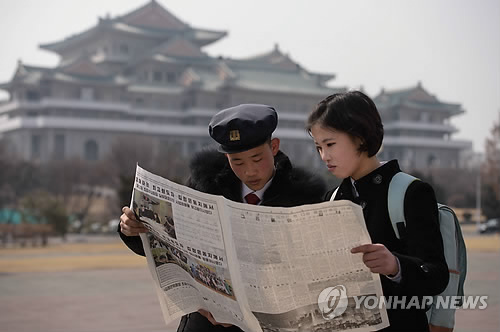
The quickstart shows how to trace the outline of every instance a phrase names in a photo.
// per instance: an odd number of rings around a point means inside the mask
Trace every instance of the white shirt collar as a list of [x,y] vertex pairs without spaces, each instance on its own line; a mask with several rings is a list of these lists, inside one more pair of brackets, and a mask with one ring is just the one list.
[[359,194],[355,186],[355,181],[351,176],[350,178],[353,190],[353,192],[355,197],[359,197]]
[[[354,195],[355,197],[359,197],[359,194],[355,186],[355,180],[351,177],[350,176],[351,183],[354,190]],[[385,164],[386,163],[388,162],[386,161],[382,161],[379,163],[379,167]]]
[[270,186],[274,177],[274,175],[260,190],[256,191],[254,191],[247,186],[245,185],[247,184],[242,183],[242,201],[245,202],[245,196],[250,193],[253,193],[259,197],[260,201],[258,204],[259,206],[262,201],[263,197],[263,196],[268,187]]

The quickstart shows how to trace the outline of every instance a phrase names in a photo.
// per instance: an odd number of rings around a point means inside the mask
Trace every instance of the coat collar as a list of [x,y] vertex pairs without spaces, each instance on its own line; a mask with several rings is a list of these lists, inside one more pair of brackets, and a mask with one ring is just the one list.
[[353,182],[356,188],[360,195],[367,194],[367,191],[372,191],[377,188],[383,188],[388,186],[394,174],[400,171],[400,168],[397,160],[392,160],[387,162],[363,177]]
[[[206,150],[196,154],[190,164],[191,174],[188,185],[195,189],[209,193],[222,195],[234,201],[242,202],[241,191],[242,184],[231,169],[228,161],[224,154],[214,150]],[[292,165],[288,157],[283,152],[279,151],[274,158],[274,161],[276,170],[272,184],[277,184],[286,183],[292,169]],[[271,185],[264,194],[264,199],[272,198],[277,195],[279,190],[276,185]]]
[[342,199],[354,199],[355,197],[353,185],[360,196],[368,196],[379,195],[383,189],[388,187],[393,175],[401,171],[397,160],[391,160],[382,165],[368,174],[357,180],[352,183],[350,178],[345,178],[340,185],[340,190]]

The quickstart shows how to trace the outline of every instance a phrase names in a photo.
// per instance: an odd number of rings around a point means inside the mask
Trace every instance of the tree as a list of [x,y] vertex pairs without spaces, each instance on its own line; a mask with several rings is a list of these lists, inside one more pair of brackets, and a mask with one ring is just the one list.
[[486,217],[487,219],[496,218],[500,217],[500,201],[497,196],[495,192],[494,187],[490,184],[485,184],[482,186],[481,195],[482,198],[481,203],[482,212]]
[[52,161],[45,164],[41,167],[42,179],[41,188],[48,193],[57,201],[59,205],[64,207],[65,213],[69,216],[80,221],[80,230],[87,227],[92,218],[102,223],[108,220],[109,216],[106,212],[108,210],[101,208],[99,212],[96,212],[96,208],[101,199],[106,199],[102,194],[112,183],[109,179],[109,166],[104,162],[90,162],[77,159],[57,161]]
[[[40,186],[40,167],[32,163],[16,159],[14,156],[7,153],[5,142],[0,141],[0,209],[8,209],[13,213],[17,206],[20,198]],[[7,218],[7,223],[10,223],[10,217]]]
[[483,212],[487,218],[495,218],[500,217],[500,122],[494,124],[491,130],[491,136],[486,139],[485,146],[485,161],[481,170],[482,190],[482,208]]
[[[43,215],[48,218],[47,222],[52,224],[54,230],[63,236],[67,230],[68,215],[81,221],[83,228],[90,219],[103,223],[108,221],[110,216],[116,214],[105,206],[109,203],[101,200],[109,200],[102,194],[109,192],[113,184],[111,170],[107,162],[89,162],[76,159],[59,161],[51,161],[41,164],[18,159],[8,153],[6,142],[0,139],[0,208],[10,213],[7,217],[7,224],[11,223],[11,219],[19,213]],[[43,213],[42,206],[50,206],[51,208]],[[41,192],[45,193],[34,200],[34,196]],[[17,228],[28,229],[24,226]],[[24,210],[30,207],[30,211]]]
[[21,199],[20,204],[23,216],[23,222],[26,224],[32,224],[32,226],[39,225],[50,225],[52,230],[57,234],[65,238],[68,227],[68,215],[63,204],[58,198],[43,190],[37,190],[28,194]]
[[108,160],[110,177],[113,181],[113,185],[117,193],[117,211],[120,211],[121,207],[130,204],[136,168],[136,164],[152,172],[175,182],[183,184],[189,172],[187,159],[183,158],[178,146],[174,143],[166,141],[160,141],[151,137],[139,136],[126,136],[118,139],[113,145]]

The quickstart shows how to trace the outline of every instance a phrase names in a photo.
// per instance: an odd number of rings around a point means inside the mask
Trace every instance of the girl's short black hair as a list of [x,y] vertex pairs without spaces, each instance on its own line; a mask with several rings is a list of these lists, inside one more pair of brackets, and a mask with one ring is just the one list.
[[359,138],[361,142],[359,149],[360,152],[366,151],[369,157],[376,155],[380,148],[382,143],[384,131],[380,115],[373,101],[366,95],[359,91],[348,91],[350,92],[337,93],[329,96],[319,102],[309,115],[306,126],[306,130],[311,134],[311,128],[317,124],[323,127],[328,128],[347,133],[352,138]]

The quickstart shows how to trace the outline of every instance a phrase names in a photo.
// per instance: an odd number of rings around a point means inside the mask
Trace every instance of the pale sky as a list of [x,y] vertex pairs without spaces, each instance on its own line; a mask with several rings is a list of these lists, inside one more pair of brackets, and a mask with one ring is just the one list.
[[[203,50],[214,56],[244,57],[270,51],[276,43],[297,62],[310,71],[332,73],[338,75],[329,85],[356,88],[362,87],[373,98],[382,89],[391,90],[415,86],[419,80],[425,89],[442,101],[461,104],[467,113],[455,117],[452,122],[460,131],[453,138],[471,140],[476,151],[484,151],[484,142],[494,122],[499,122],[500,100],[500,1],[496,0],[297,0],[215,0],[211,1],[189,0],[156,0],[182,20],[194,27],[229,31],[228,36]],[[38,45],[61,40],[95,25],[99,17],[109,13],[112,17],[125,14],[150,0],[10,0],[0,0],[0,32],[2,36],[0,59],[0,83],[11,80],[18,59],[29,65],[55,66],[59,58],[50,52],[38,49]],[[0,99],[7,96],[0,93]]]

